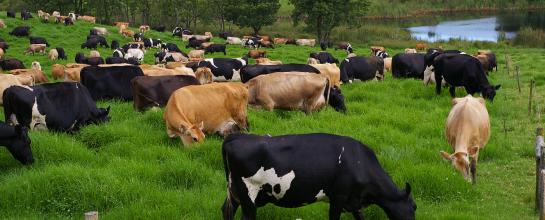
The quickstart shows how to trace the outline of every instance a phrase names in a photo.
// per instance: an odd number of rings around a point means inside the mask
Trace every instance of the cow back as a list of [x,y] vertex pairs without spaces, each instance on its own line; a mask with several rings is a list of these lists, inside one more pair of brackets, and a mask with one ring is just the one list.
[[144,76],[142,69],[136,66],[114,66],[108,67],[90,66],[82,69],[80,75],[82,84],[87,87],[91,96],[94,101],[102,99],[119,98],[127,101],[133,99],[133,98],[130,86],[130,81],[137,76]]
[[303,64],[285,64],[283,65],[247,65],[242,68],[240,73],[241,75],[241,82],[245,83],[254,78],[258,76],[278,72],[303,72],[320,73],[319,70],[309,65]]
[[176,75],[172,76],[140,76],[136,77],[131,80],[131,89],[133,96],[134,104],[134,108],[139,111],[143,111],[149,107],[162,107],[166,105],[173,92],[180,88],[190,85],[200,85],[199,81],[195,77],[187,75]]

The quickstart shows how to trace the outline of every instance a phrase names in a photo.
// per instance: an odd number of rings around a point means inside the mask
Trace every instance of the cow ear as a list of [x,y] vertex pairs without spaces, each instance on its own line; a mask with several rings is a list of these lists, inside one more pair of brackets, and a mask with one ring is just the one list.
[[404,190],[403,190],[405,193],[405,199],[407,199],[408,201],[411,192],[412,190],[410,185],[407,181],[406,183],[406,186]]
[[442,156],[445,161],[451,161],[452,159],[452,155],[449,154],[443,151],[440,151],[441,156]]
[[494,89],[497,90],[501,87],[501,84],[500,84],[496,86],[495,85]]
[[469,157],[473,157],[477,155],[478,155],[479,149],[479,147],[472,147],[468,152]]
[[106,109],[106,112],[105,112],[108,117],[109,115],[110,107],[109,105]]
[[202,131],[204,127],[204,121],[202,121],[201,124],[200,130]]

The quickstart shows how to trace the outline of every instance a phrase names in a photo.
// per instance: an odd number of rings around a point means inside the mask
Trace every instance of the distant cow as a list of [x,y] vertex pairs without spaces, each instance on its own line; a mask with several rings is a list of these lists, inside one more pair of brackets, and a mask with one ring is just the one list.
[[310,57],[315,59],[321,63],[334,63],[338,64],[339,62],[339,60],[333,57],[330,53],[326,52],[320,52],[316,53],[310,53]]
[[106,28],[96,27],[93,28],[95,31],[96,29],[97,35],[106,35],[110,36],[110,35]]
[[205,55],[210,53],[211,54],[215,52],[223,52],[225,56],[226,54],[226,45],[224,44],[213,44],[209,46],[208,46],[205,51],[204,53]]
[[[81,44],[81,49],[87,48],[90,49],[95,49],[96,51],[97,47],[98,43],[99,43],[96,39],[92,38],[90,39],[88,39],[85,43]],[[95,36],[93,35],[88,35],[91,36]]]
[[0,19],[0,27],[4,28],[8,28],[7,27],[2,19]]
[[0,58],[0,66],[2,70],[7,71],[5,70],[22,69],[26,69],[26,68],[20,60],[16,59],[12,59]]
[[16,16],[15,11],[7,11],[7,17],[10,18],[15,18]]
[[110,47],[107,42],[105,38],[103,36],[93,35],[88,35],[87,38],[88,41],[92,39],[96,40],[100,45],[101,46]]
[[72,18],[68,17],[64,18],[64,20],[65,25],[69,26],[67,25],[73,25],[73,21]]
[[418,50],[426,50],[426,48],[427,44],[416,44],[416,45],[415,49]]
[[181,52],[181,51],[177,46],[176,44],[170,43],[166,43],[161,44],[161,52]]
[[417,53],[416,49],[406,48],[405,51],[405,53]]
[[242,210],[242,219],[257,219],[257,208],[272,203],[277,206],[288,208],[300,207],[320,201],[329,203],[329,219],[340,219],[341,212],[349,212],[357,219],[365,219],[361,208],[374,204],[383,209],[389,219],[399,219],[414,220],[417,207],[411,195],[411,186],[406,182],[404,191],[399,189],[380,164],[373,149],[357,140],[349,137],[330,134],[307,134],[276,136],[260,136],[252,134],[236,133],[228,136],[222,144],[222,153],[227,189],[227,196],[222,207],[223,219],[233,220],[239,205]]
[[142,69],[136,66],[111,66],[107,67],[93,66],[82,68],[81,73],[81,81],[83,85],[87,87],[92,98],[95,101],[102,99],[119,98],[128,101],[133,99],[133,98],[130,86],[130,81],[135,77],[140,76],[144,76]]
[[91,65],[95,65],[104,64],[104,60],[100,57],[84,57],[84,54],[80,52],[76,54],[75,58],[75,62],[78,63],[82,63]]
[[384,47],[378,46],[372,46],[370,47],[371,51],[370,55],[374,55],[375,54],[377,50],[384,51],[386,51]]
[[219,34],[218,34],[220,38],[222,38],[226,40],[228,40],[229,37],[234,37],[232,33],[224,32],[219,32]]
[[111,49],[114,50],[119,48],[120,46],[119,41],[117,39],[113,39],[111,43]]
[[227,41],[226,44],[230,44],[233,45],[237,44],[241,44],[242,42],[239,38],[235,37],[227,37]]
[[33,56],[36,52],[41,53],[44,55],[47,53],[46,48],[46,44],[32,44],[27,48],[28,49],[24,51],[24,55],[26,55],[32,53]]
[[199,40],[191,40],[185,47],[186,49],[191,48],[192,48],[196,49],[201,46],[201,44],[205,41]]
[[164,25],[161,25],[153,27],[153,30],[160,32],[164,32],[165,30],[165,26]]
[[58,58],[61,59],[67,60],[67,56],[65,54],[64,48],[62,47],[57,47],[56,50],[58,54]]
[[237,58],[233,59],[229,58],[212,58],[203,60],[198,63],[198,67],[206,67],[210,68],[214,76],[214,81],[235,81],[240,80],[240,71],[243,66],[247,65],[248,59],[245,57],[241,58]]
[[335,46],[335,50],[341,49],[342,50],[346,50],[347,46],[348,46],[351,44],[347,42],[341,42],[336,48]]
[[153,39],[149,38],[144,40],[144,48],[161,48],[161,44],[163,42],[159,39]]
[[41,37],[37,37],[31,36],[29,37],[30,41],[30,44],[46,44],[46,47],[49,47],[50,45],[45,38]]
[[258,58],[265,58],[268,56],[266,55],[267,51],[265,50],[251,50],[247,53],[246,57],[249,58],[257,59]]
[[143,111],[147,108],[152,107],[165,107],[173,92],[180,88],[190,85],[200,85],[199,81],[195,77],[186,75],[174,75],[172,76],[140,76],[136,77],[131,80],[131,89],[134,101],[134,108],[139,111]]
[[28,26],[19,26],[15,28],[14,27],[13,31],[9,32],[9,35],[13,35],[18,37],[23,36],[29,36],[30,27]]
[[87,16],[85,15],[80,17],[79,18],[79,19],[84,21],[87,22],[91,23],[95,23],[96,19],[96,17],[91,16]]
[[150,26],[146,25],[141,25],[139,28],[139,32],[142,32],[140,33],[145,34],[146,31],[149,30],[150,30]]
[[299,45],[304,46],[309,46],[314,47],[315,45],[315,39],[297,39],[296,41]]

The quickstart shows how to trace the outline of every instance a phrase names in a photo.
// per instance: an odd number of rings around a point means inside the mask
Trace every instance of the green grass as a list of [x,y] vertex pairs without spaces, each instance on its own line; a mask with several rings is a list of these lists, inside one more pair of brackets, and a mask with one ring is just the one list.
[[[388,71],[383,82],[359,82],[340,86],[346,97],[347,114],[336,113],[332,108],[308,116],[299,111],[289,112],[276,110],[272,113],[248,109],[248,118],[252,128],[251,133],[276,135],[324,132],[349,136],[359,140],[374,149],[381,164],[398,186],[404,187],[406,181],[413,187],[413,197],[418,206],[416,219],[536,219],[533,211],[535,178],[534,145],[536,128],[542,126],[539,114],[544,112],[543,90],[545,78],[541,72],[544,67],[545,49],[524,49],[506,46],[511,66],[520,65],[522,93],[518,92],[516,77],[507,76],[502,44],[471,44],[467,53],[476,53],[478,49],[492,49],[499,61],[499,71],[490,73],[491,84],[503,84],[494,102],[487,102],[491,123],[491,139],[480,154],[477,175],[478,184],[474,186],[466,182],[450,163],[442,160],[438,151],[453,152],[444,135],[445,121],[450,109],[451,98],[446,89],[436,96],[434,86],[422,87],[422,81],[410,79],[393,79]],[[96,103],[100,107],[111,106],[111,122],[103,125],[90,125],[73,134],[50,132],[30,133],[33,153],[36,161],[33,165],[23,166],[4,148],[0,148],[0,219],[49,219],[82,218],[85,212],[98,211],[101,219],[221,219],[221,207],[226,195],[226,186],[221,156],[222,137],[209,134],[201,145],[189,148],[184,147],[181,140],[168,138],[162,117],[165,109],[140,113],[133,109],[132,102],[111,101]],[[80,47],[92,26],[101,26],[80,22],[68,27],[52,23],[44,24],[37,19],[22,22],[18,19],[9,19],[0,14],[9,28],[0,30],[0,34],[10,46],[4,57],[21,59],[28,68],[33,60],[39,61],[47,75],[51,79],[51,66],[56,63],[74,62],[74,54],[83,50],[88,57],[89,51]],[[22,55],[29,44],[28,37],[17,38],[6,34],[18,25],[31,25],[31,36],[44,36],[53,47],[64,46],[69,61],[51,61],[45,56]],[[327,219],[328,203],[318,203],[297,209],[287,209],[268,205],[258,209],[259,219]],[[269,58],[287,63],[305,63],[310,53],[320,48],[280,45],[275,49],[267,49]],[[367,55],[369,44],[384,45],[392,57],[415,42],[392,39],[396,42],[375,41],[353,45],[357,55]],[[168,33],[149,31],[146,36],[177,44],[186,53],[186,43]],[[534,102],[532,115],[528,116],[529,79],[536,80],[535,92],[539,106]],[[226,56],[216,53],[208,57],[240,57],[248,52],[237,46],[229,45]],[[384,212],[375,205],[364,209],[367,219],[386,219]],[[120,36],[114,27],[106,27],[113,36],[105,36],[109,43],[115,37],[122,43],[131,41]],[[144,63],[153,64],[153,54],[159,49],[151,49],[145,56]],[[337,59],[345,59],[345,52],[327,49]],[[111,49],[99,48],[102,57],[111,56]],[[457,44],[444,42],[445,49],[457,49]],[[465,91],[457,90],[457,97],[466,96]],[[224,39],[212,38],[213,42],[224,43]],[[342,214],[342,219],[352,219],[351,215]]]

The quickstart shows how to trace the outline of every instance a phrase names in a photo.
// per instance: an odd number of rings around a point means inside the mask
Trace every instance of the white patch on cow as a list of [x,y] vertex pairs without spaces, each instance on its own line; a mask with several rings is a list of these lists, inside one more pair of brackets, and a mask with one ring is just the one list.
[[33,89],[28,86],[24,85],[19,86],[27,89],[31,91],[33,91]]
[[349,62],[349,61],[348,57],[347,59],[344,60],[348,62]]
[[317,199],[317,203],[318,201],[322,201],[328,203],[329,203],[329,197],[322,191],[324,190],[320,190],[320,192],[315,196]]
[[38,110],[37,103],[37,97],[35,97],[35,102],[32,108],[32,118],[30,124],[30,129],[39,131],[42,130],[47,130],[46,121],[45,122],[46,115],[42,115]]
[[429,65],[431,66],[426,66],[426,69],[424,71],[424,78],[423,85],[426,86],[427,86],[433,73],[434,73],[434,69],[433,65]]
[[305,206],[309,204],[307,203],[306,202],[301,205],[304,206]]
[[216,82],[227,82],[228,80],[223,76],[221,76],[217,77],[213,75],[213,81]]
[[216,68],[219,68],[214,64],[213,59],[214,58],[209,58],[211,59],[207,59],[203,60],[206,61],[210,63],[210,64]]
[[78,88],[79,90],[78,83],[75,83],[74,81],[74,83],[77,89]]
[[465,52],[461,52],[460,54],[467,54]]
[[340,155],[339,156],[339,164],[341,164],[341,157],[344,151],[344,147],[342,147],[342,151]]
[[352,80],[349,80],[349,83],[352,83]]
[[[286,192],[290,187],[292,180],[296,177],[293,170],[281,177],[278,176],[273,168],[265,171],[263,166],[254,175],[247,178],[241,177],[246,186],[248,190],[248,195],[254,204],[257,196],[263,185],[268,184],[273,188],[272,192],[272,196],[279,200],[284,196]],[[281,189],[279,193],[274,192],[274,188],[278,183]]]
[[240,58],[236,58],[236,60],[238,60],[242,63],[242,67],[243,66],[247,65],[246,61],[244,59]]

